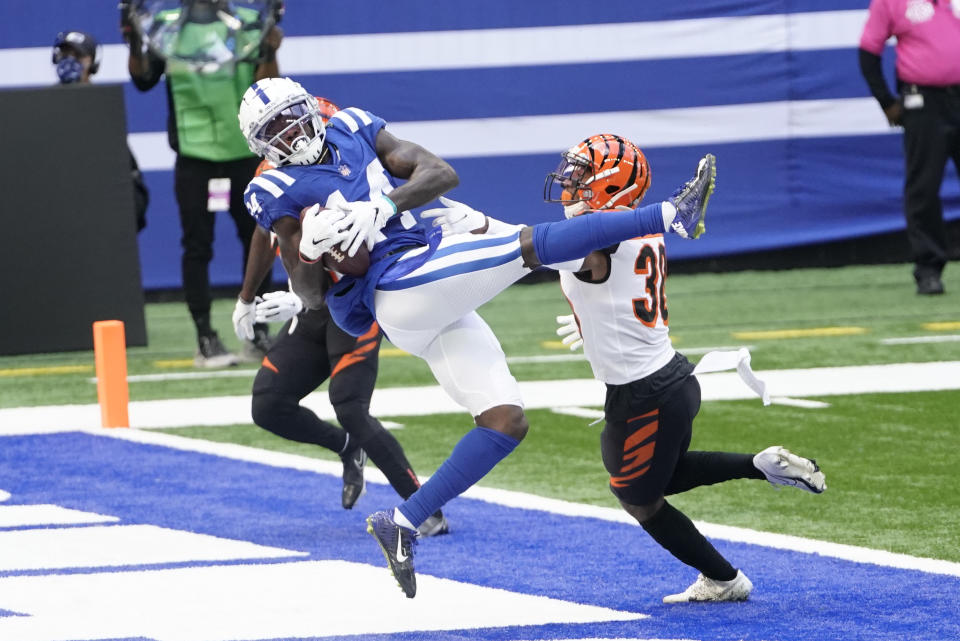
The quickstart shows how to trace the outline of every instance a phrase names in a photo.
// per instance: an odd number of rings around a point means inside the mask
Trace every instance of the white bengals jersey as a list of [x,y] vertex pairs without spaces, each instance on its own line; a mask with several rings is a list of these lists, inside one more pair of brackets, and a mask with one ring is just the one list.
[[560,271],[561,286],[577,318],[583,340],[583,349],[597,379],[608,384],[626,384],[646,377],[667,364],[676,354],[669,339],[667,303],[665,294],[666,256],[663,235],[653,235],[622,242],[611,256],[610,274],[605,281],[596,283],[585,282],[572,272]]

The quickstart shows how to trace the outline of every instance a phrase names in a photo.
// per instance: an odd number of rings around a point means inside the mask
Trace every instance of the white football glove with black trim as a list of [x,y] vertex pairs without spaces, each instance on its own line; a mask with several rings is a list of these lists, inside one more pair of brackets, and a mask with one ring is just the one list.
[[337,209],[321,209],[320,204],[314,204],[305,214],[301,223],[301,238],[299,246],[300,257],[304,262],[313,263],[317,261],[321,255],[339,243],[343,241],[346,236],[341,229],[345,214]]
[[575,351],[583,346],[583,342],[579,327],[577,323],[575,315],[561,315],[556,317],[556,321],[560,326],[556,331],[557,335],[563,337],[561,342],[565,345],[568,345],[571,351]]

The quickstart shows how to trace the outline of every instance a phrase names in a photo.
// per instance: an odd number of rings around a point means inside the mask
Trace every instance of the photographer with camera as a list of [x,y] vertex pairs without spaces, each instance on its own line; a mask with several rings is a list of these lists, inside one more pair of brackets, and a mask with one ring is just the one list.
[[[243,246],[244,270],[255,225],[243,202],[243,193],[260,160],[250,152],[237,124],[237,110],[244,91],[256,80],[280,75],[276,55],[284,33],[277,25],[283,13],[282,0],[228,2],[223,0],[123,0],[119,6],[122,33],[129,46],[128,68],[134,85],[141,91],[151,90],[165,75],[169,109],[168,124],[169,144],[176,154],[174,184],[182,232],[182,276],[186,302],[196,328],[198,346],[194,362],[197,367],[222,367],[237,364],[241,358],[225,349],[210,319],[212,297],[209,279],[209,263],[213,255],[215,212],[228,210]],[[266,324],[257,326],[255,339],[244,344],[244,356],[251,360],[261,359],[269,346]],[[265,282],[262,293],[269,289],[270,282]]]

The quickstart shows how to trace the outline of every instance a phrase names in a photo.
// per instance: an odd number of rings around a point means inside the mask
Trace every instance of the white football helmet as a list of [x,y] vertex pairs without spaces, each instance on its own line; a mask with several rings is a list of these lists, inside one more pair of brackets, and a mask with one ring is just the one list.
[[240,127],[252,152],[267,159],[276,166],[291,165],[309,165],[318,161],[324,149],[325,131],[323,120],[316,98],[308,92],[298,83],[288,78],[267,78],[256,82],[247,89],[242,98],[238,115]]

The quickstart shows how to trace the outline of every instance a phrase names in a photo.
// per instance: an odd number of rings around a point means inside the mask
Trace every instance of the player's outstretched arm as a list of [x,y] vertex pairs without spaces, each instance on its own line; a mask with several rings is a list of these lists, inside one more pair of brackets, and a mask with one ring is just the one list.
[[385,129],[381,129],[377,136],[376,145],[377,154],[384,167],[394,176],[408,181],[389,193],[389,197],[396,206],[398,211],[405,211],[425,205],[459,184],[459,178],[453,168],[441,158],[418,144],[398,139]]
[[275,260],[275,254],[269,232],[258,225],[252,235],[243,282],[239,294],[239,298],[249,302],[253,300],[260,286],[271,270]]
[[[596,214],[576,216],[567,220],[540,224],[522,229],[520,236],[522,254],[526,265],[531,268],[547,265],[555,266],[586,256],[591,252],[634,237],[671,232],[688,239],[698,238],[705,230],[704,221],[708,202],[714,190],[716,178],[716,158],[708,153],[699,162],[696,175],[675,192],[670,200],[625,211],[606,211]],[[561,265],[560,269],[570,269]]]
[[340,248],[352,257],[364,241],[371,250],[375,235],[394,214],[424,205],[457,185],[460,180],[451,166],[439,157],[417,144],[398,139],[382,128],[377,134],[376,151],[383,166],[395,177],[405,179],[406,183],[387,194],[367,202],[351,202],[339,207],[346,215],[340,224],[345,236]]

